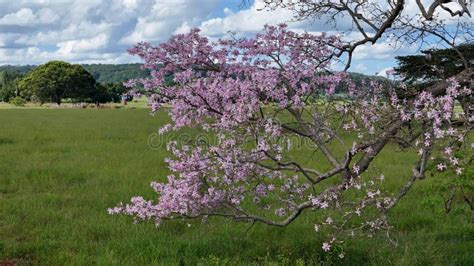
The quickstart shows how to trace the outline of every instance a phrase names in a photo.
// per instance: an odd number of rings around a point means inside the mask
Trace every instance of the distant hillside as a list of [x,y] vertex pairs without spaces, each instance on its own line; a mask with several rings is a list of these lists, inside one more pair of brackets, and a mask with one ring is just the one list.
[[[84,68],[92,74],[97,81],[104,84],[107,83],[121,83],[130,79],[140,78],[148,76],[149,71],[141,69],[141,64],[136,63],[134,64],[83,64]],[[369,76],[361,73],[349,72],[351,78],[355,81],[356,85],[360,85],[363,80],[368,81],[376,80],[381,81],[388,81],[386,78],[378,76]],[[0,66],[0,72],[5,71],[16,71],[25,74],[37,67],[33,65],[17,66],[12,66],[8,65],[6,66]]]
[[[95,79],[99,82],[104,84],[107,83],[121,83],[130,79],[140,78],[148,76],[149,72],[141,69],[141,64],[135,63],[137,64],[119,64],[115,65],[111,64],[84,64],[83,67],[92,74]],[[35,65],[15,66],[8,65],[4,66],[0,66],[0,72],[5,71],[15,71],[23,74],[27,73],[36,67]]]
[[387,78],[382,76],[366,75],[361,73],[353,72],[349,72],[349,75],[354,82],[358,85],[364,80],[366,81],[370,80],[375,81],[385,81],[389,80]]
[[9,71],[20,72],[18,73],[25,74],[27,73],[36,67],[35,65],[25,65],[21,66],[17,65],[11,66],[13,65],[2,65],[4,66],[0,66],[0,72]]
[[135,63],[137,64],[120,64],[116,65],[108,64],[88,64],[82,65],[86,70],[91,73],[96,80],[101,83],[121,83],[130,79],[143,78],[149,75],[149,71],[140,69],[142,64]]

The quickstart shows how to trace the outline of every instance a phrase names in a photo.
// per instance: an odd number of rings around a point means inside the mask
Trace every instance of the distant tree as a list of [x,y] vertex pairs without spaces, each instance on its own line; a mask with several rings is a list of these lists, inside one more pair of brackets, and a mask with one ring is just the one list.
[[129,89],[125,87],[122,83],[108,83],[102,85],[106,90],[110,98],[109,101],[118,102],[122,101],[121,100],[121,95],[122,95],[128,92]]
[[24,95],[33,96],[41,103],[51,101],[60,104],[62,99],[66,98],[70,98],[75,101],[88,101],[97,93],[96,82],[92,75],[79,65],[75,65],[60,61],[52,61],[34,69],[25,77],[19,83],[20,90]]
[[474,64],[474,43],[467,43],[454,47],[456,48],[422,50],[420,55],[398,56],[396,58],[399,66],[394,69],[397,75],[401,76],[403,81],[412,87],[420,89],[433,85],[433,84],[446,79],[459,73]]
[[[404,98],[413,97],[425,89],[462,72],[466,69],[472,68],[474,64],[474,43],[466,43],[461,45],[445,49],[431,49],[421,51],[421,55],[398,56],[397,59],[399,66],[394,69],[396,74],[402,77],[402,81],[407,85],[400,88],[398,94]],[[473,97],[467,97],[459,101],[467,114],[472,114],[472,106],[474,106],[474,101]]]
[[37,67],[34,65],[4,65],[0,66],[0,72],[7,71],[11,72],[12,71],[17,72],[23,75],[27,74],[28,72]]
[[16,96],[18,96],[18,82],[22,75],[18,72],[16,71],[6,70],[0,72],[0,100],[6,102],[7,102],[12,98]]
[[96,91],[95,92],[91,97],[90,101],[93,102],[98,105],[101,103],[104,103],[112,101],[112,99],[111,95],[108,90],[106,86],[103,85],[98,83],[96,87],[97,87]]

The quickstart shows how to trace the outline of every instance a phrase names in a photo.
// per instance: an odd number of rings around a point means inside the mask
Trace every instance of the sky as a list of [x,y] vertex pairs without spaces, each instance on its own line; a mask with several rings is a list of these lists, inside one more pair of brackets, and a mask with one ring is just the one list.
[[[140,62],[138,58],[128,55],[126,49],[141,41],[147,41],[155,44],[165,41],[173,34],[186,32],[195,27],[201,28],[203,34],[214,39],[228,35],[229,30],[244,35],[250,35],[260,31],[265,24],[287,23],[292,30],[299,31],[320,32],[333,30],[322,21],[304,21],[294,22],[291,12],[287,10],[261,11],[261,0],[255,0],[242,7],[242,0],[0,0],[0,65],[13,65],[40,64],[53,60],[62,60],[74,63],[108,63],[112,64],[136,62]],[[360,47],[356,52],[350,71],[359,72],[372,75],[376,73],[384,74],[386,70],[396,65],[394,56],[416,53],[418,48],[407,46],[400,48],[393,48],[388,40],[383,41],[372,46]]]

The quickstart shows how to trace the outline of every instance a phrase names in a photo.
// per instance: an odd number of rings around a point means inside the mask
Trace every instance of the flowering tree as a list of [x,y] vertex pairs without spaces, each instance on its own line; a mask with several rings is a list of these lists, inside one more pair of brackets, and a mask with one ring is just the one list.
[[[111,214],[126,214],[142,220],[153,219],[158,226],[163,220],[175,218],[205,218],[209,216],[220,216],[248,223],[258,222],[281,227],[291,223],[306,211],[321,212],[321,220],[314,221],[316,230],[323,226],[333,229],[322,247],[327,252],[337,241],[336,232],[365,233],[380,229],[389,229],[386,215],[408,191],[416,180],[423,178],[427,167],[435,159],[439,171],[450,171],[459,178],[466,178],[464,171],[468,158],[457,158],[455,152],[466,147],[466,139],[473,125],[469,123],[453,126],[453,119],[465,121],[469,119],[462,111],[454,112],[457,99],[472,96],[471,86],[461,82],[469,74],[463,73],[454,78],[435,85],[413,98],[408,99],[399,97],[394,89],[372,82],[356,89],[345,72],[329,72],[335,54],[343,45],[337,37],[304,33],[299,34],[288,30],[286,25],[264,27],[264,32],[252,38],[224,39],[213,42],[199,35],[199,30],[173,36],[169,41],[156,46],[141,42],[130,50],[131,54],[140,56],[151,71],[151,78],[137,81],[152,93],[152,108],[155,112],[165,103],[170,105],[169,111],[172,122],[161,129],[160,133],[179,130],[184,127],[196,127],[211,133],[217,139],[186,145],[173,142],[167,144],[174,157],[167,160],[171,172],[166,183],[154,182],[151,185],[158,195],[156,200],[147,200],[139,196],[132,198],[131,203],[108,209]],[[420,160],[412,167],[412,178],[394,195],[382,191],[383,172],[369,170],[374,158],[391,142],[417,148]],[[342,89],[346,91],[347,97],[340,98],[334,91]],[[348,221],[364,217],[364,222],[356,224]],[[328,215],[328,209],[337,210],[340,215]],[[296,140],[306,143],[304,147],[294,146]],[[305,158],[298,154],[297,149],[303,149]]]

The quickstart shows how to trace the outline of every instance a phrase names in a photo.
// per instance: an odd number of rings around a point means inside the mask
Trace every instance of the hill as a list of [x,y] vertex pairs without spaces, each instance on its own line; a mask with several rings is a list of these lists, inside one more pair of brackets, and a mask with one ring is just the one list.
[[136,64],[119,64],[115,65],[111,64],[84,64],[83,67],[89,72],[90,72],[97,81],[104,84],[107,83],[121,83],[130,79],[143,78],[149,75],[149,71],[141,69],[142,64],[134,63]]
[[27,73],[36,67],[35,65],[4,65],[0,66],[0,72],[18,72],[23,75]]
[[[116,64],[118,65],[110,64],[84,64],[82,65],[87,71],[91,73],[96,80],[97,81],[104,84],[109,83],[121,83],[130,79],[146,77],[150,72],[141,69],[141,64],[136,63],[134,64]],[[36,67],[35,65],[5,65],[0,67],[0,72],[7,71],[14,71],[23,74],[27,73]]]
[[[149,71],[141,69],[142,64],[136,63],[132,64],[83,64],[82,66],[89,72],[90,72],[97,81],[103,84],[110,83],[121,83],[130,79],[141,78],[145,77],[149,75]],[[350,72],[349,75],[355,81],[356,85],[360,85],[363,80],[368,81],[378,80],[379,81],[384,81],[388,79],[378,76],[371,76],[360,73]],[[0,72],[7,71],[14,71],[24,74],[26,74],[37,66],[32,65],[25,65],[21,66],[17,65],[6,65],[4,66],[0,66]]]

